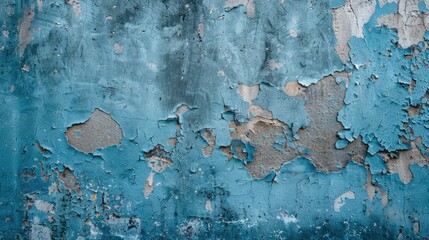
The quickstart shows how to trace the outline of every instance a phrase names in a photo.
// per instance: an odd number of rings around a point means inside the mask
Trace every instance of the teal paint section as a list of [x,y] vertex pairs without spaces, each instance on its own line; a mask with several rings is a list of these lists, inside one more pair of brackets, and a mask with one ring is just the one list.
[[[364,38],[353,38],[349,41],[350,61],[343,64],[334,50],[336,42],[332,22],[332,9],[344,6],[347,1],[253,1],[225,10],[228,1],[30,1],[0,2],[0,22],[2,29],[0,40],[0,178],[0,239],[266,239],[360,239],[429,238],[428,178],[429,116],[427,91],[429,87],[426,41],[404,50],[398,45],[398,31],[377,25],[377,18],[397,11],[398,4],[377,5],[371,19],[364,27]],[[309,125],[307,102],[301,95],[290,94],[282,88],[297,80],[303,88],[339,71],[349,75],[332,79],[347,87],[343,107],[336,117],[343,127],[337,131],[338,139],[331,144],[341,152],[360,138],[368,147],[365,161],[356,163],[351,161],[339,172],[334,173],[315,167],[315,163],[299,155],[300,132]],[[65,132],[70,126],[87,121],[96,107],[109,115],[120,125],[124,135],[119,144],[100,149],[92,154],[85,154],[67,143]],[[273,140],[268,132],[262,136],[268,144],[272,139],[274,150],[253,146],[248,139],[251,133],[237,140],[233,135],[241,131],[234,124],[251,128],[256,121],[277,134]],[[252,179],[249,170],[271,164],[257,159],[261,151],[274,161],[277,153],[286,149],[297,156],[270,171],[263,179]],[[257,96],[248,102],[238,91],[239,84],[259,85]],[[270,113],[269,117],[251,108],[256,106]],[[419,11],[426,11],[425,5],[419,4]],[[411,115],[410,108],[418,109]]]

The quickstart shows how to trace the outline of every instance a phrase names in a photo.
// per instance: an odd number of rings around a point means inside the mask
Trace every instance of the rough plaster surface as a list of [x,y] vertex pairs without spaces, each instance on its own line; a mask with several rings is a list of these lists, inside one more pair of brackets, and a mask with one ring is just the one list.
[[409,0],[300,0],[120,1],[37,0],[15,1],[0,1],[0,122],[0,239],[342,239],[425,239],[429,237],[428,173],[429,137],[429,66],[427,1]]

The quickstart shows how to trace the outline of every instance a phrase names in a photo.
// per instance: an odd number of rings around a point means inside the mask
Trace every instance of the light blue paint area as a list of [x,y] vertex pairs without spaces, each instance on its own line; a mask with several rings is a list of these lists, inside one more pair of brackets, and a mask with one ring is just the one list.
[[250,142],[246,142],[245,145],[245,147],[244,152],[247,153],[248,156],[247,157],[244,161],[245,165],[246,164],[250,162],[253,162],[254,160],[254,153],[255,147],[250,144]]
[[[258,98],[253,101],[254,104],[259,106],[272,112],[274,118],[288,125],[291,130],[295,133],[301,128],[308,124],[307,115],[304,107],[305,103],[305,100],[298,98],[291,97],[287,95],[281,90],[277,89],[266,84],[261,84],[259,93]],[[276,101],[272,101],[272,99],[276,99]]]
[[[280,1],[260,2],[255,2],[258,19],[248,19],[243,12],[245,7],[239,7],[227,13],[222,21],[215,21],[215,25],[208,22],[217,31],[213,31],[213,35],[205,35],[211,39],[226,38],[220,49],[222,58],[230,70],[225,69],[226,75],[240,83],[251,84],[266,82],[277,87],[281,87],[290,81],[298,80],[307,85],[315,82],[335,71],[343,70],[344,66],[334,50],[335,44],[335,38],[332,26],[332,15],[330,7],[330,1],[291,1],[286,0],[282,5]],[[270,67],[270,60],[283,65],[280,67]],[[223,37],[226,30],[233,30],[235,34]],[[295,38],[290,31],[298,33]],[[284,24],[276,24],[280,22]]]
[[345,2],[345,0],[330,0],[329,4],[330,8],[337,8],[343,6],[344,6]]
[[[429,232],[429,224],[427,223],[428,219],[429,206],[425,204],[420,205],[420,201],[427,201],[425,194],[420,194],[423,189],[427,189],[428,179],[425,174],[428,174],[428,166],[420,167],[415,164],[410,165],[410,169],[414,176],[412,181],[406,185],[399,184],[394,188],[387,187],[393,182],[399,182],[399,174],[385,175],[376,175],[374,181],[383,189],[389,193],[389,198],[394,194],[394,198],[390,200],[383,211],[390,221],[401,221],[407,224],[407,225],[412,224],[417,221],[419,222],[419,236],[421,237],[428,236]],[[394,225],[391,229],[395,231],[402,229],[403,234],[406,235],[412,234],[411,231],[413,229],[408,229],[399,225]],[[418,206],[419,204],[418,211],[414,211],[416,203]],[[403,209],[401,214],[397,214],[398,209]]]
[[378,2],[375,9],[375,10],[369,21],[365,24],[363,30],[364,30],[364,34],[366,37],[368,33],[375,27],[379,27],[378,20],[381,17],[390,14],[398,13],[398,4],[394,2],[389,2],[391,3],[387,3],[382,7],[381,8]]
[[225,87],[222,91],[222,97],[224,106],[230,111],[234,113],[234,117],[236,121],[243,123],[249,120],[249,115],[248,115],[250,104],[244,101],[243,101],[241,96],[239,95],[238,90],[238,85],[233,83],[234,84],[230,87]]
[[419,11],[423,12],[428,13],[429,11],[424,1],[421,1],[418,3],[418,7]]
[[379,139],[374,138],[374,135],[372,134],[370,134],[367,139],[371,139],[367,141],[368,147],[368,152],[372,155],[376,154],[378,152],[385,150],[385,149],[380,143],[378,140]]
[[352,142],[354,140],[353,136],[353,132],[349,130],[341,130],[338,132],[338,136],[342,139],[345,139],[349,141],[350,142]]
[[365,159],[365,164],[369,165],[371,174],[373,175],[380,174],[385,174],[387,173],[387,169],[386,168],[385,163],[380,155],[376,154],[377,155],[368,155]]
[[348,140],[342,139],[340,140],[338,140],[335,144],[335,148],[338,149],[342,149],[346,148],[349,142]]
[[[340,84],[344,86],[345,88],[347,85],[347,84],[345,80],[343,78],[339,77],[335,77],[335,80],[337,84]],[[350,64],[349,62],[348,64]]]
[[[350,129],[353,133],[353,138],[363,136],[363,142],[378,144],[385,149],[389,151],[393,151],[407,148],[408,147],[399,140],[399,136],[405,136],[406,134],[404,130],[403,123],[407,121],[407,114],[404,110],[409,107],[409,95],[405,80],[411,78],[411,62],[406,60],[403,56],[410,53],[410,49],[404,50],[400,48],[396,48],[394,44],[397,40],[396,33],[384,27],[380,28],[374,28],[366,34],[366,39],[352,38],[349,43],[351,48],[350,53],[351,61],[357,68],[350,77],[350,83],[348,87],[344,101],[346,105],[339,112],[338,118],[346,129]],[[379,77],[374,79],[373,74]]]

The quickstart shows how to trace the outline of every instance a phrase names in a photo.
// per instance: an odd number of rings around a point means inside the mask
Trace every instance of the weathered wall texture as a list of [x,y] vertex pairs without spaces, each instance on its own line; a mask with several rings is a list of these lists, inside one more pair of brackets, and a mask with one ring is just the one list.
[[429,50],[427,46],[429,39],[429,0],[241,0],[167,1],[107,0],[101,1],[65,0],[2,0],[0,4],[0,156],[0,239],[173,239],[177,238],[214,239],[323,239],[429,238]]

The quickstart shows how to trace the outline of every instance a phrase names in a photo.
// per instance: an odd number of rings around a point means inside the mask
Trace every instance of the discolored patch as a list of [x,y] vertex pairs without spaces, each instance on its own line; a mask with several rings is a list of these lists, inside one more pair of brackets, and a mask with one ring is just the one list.
[[337,121],[337,115],[345,103],[343,101],[346,89],[343,84],[337,84],[333,76],[323,78],[318,83],[307,87],[304,97],[308,102],[305,107],[308,113],[308,117],[310,124],[305,128],[300,130],[298,134],[300,138],[299,145],[310,150],[305,156],[310,159],[317,169],[324,172],[340,171],[351,159],[358,163],[363,163],[367,150],[367,146],[358,139],[350,143],[343,149],[336,149],[335,144],[339,139],[336,133],[343,128],[342,124]]

